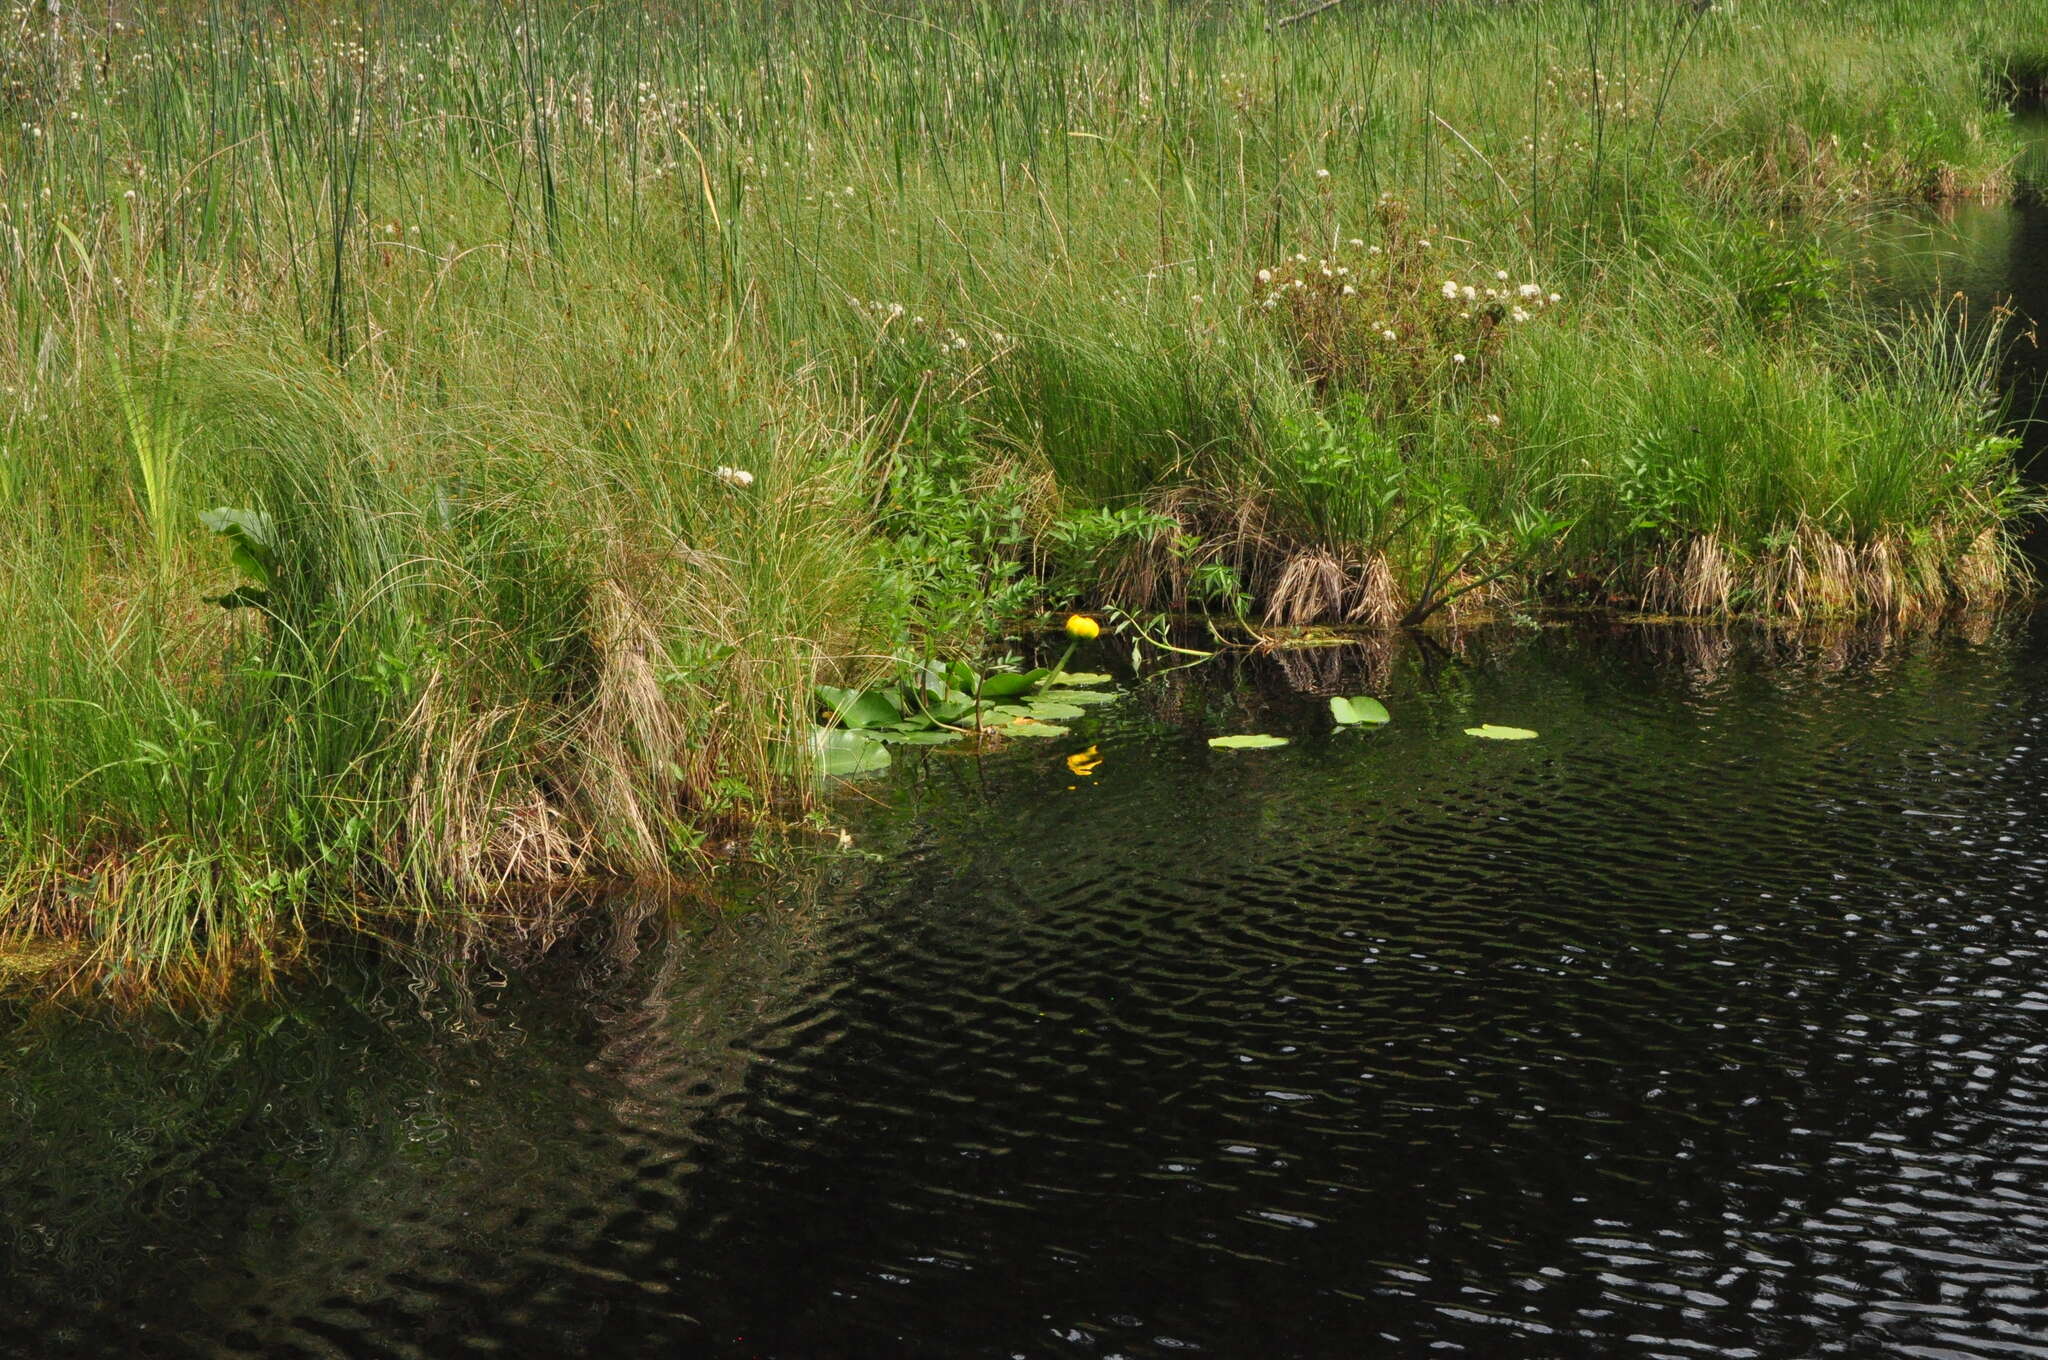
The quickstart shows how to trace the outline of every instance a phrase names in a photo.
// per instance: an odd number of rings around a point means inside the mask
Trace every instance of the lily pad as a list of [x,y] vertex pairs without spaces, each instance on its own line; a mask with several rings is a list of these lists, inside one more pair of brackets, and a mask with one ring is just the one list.
[[1091,690],[1062,689],[1048,690],[1034,696],[1034,702],[1047,702],[1073,704],[1105,704],[1114,702],[1117,697],[1116,693]]
[[1059,679],[1063,686],[1085,687],[1107,685],[1113,683],[1113,677],[1105,673],[1077,672],[1062,672]]
[[1382,702],[1372,697],[1355,697],[1333,696],[1329,701],[1332,716],[1339,725],[1353,725],[1362,724],[1377,725],[1389,723],[1392,717]]
[[1464,729],[1466,735],[1489,740],[1529,740],[1537,737],[1538,733],[1533,730],[1522,728],[1486,724],[1478,727]]
[[876,738],[863,732],[839,728],[817,728],[812,739],[815,770],[822,776],[847,777],[886,768],[892,761],[889,752]]
[[1208,744],[1212,747],[1230,749],[1261,749],[1289,745],[1289,739],[1266,734],[1240,734],[1210,738]]
[[1069,735],[1071,729],[1062,725],[1037,721],[1030,718],[1023,718],[988,729],[1006,736],[1021,737],[1053,737]]
[[1028,716],[1039,719],[1056,720],[1069,720],[1085,717],[1085,711],[1082,707],[1069,703],[1040,700],[1034,700],[1027,707]]

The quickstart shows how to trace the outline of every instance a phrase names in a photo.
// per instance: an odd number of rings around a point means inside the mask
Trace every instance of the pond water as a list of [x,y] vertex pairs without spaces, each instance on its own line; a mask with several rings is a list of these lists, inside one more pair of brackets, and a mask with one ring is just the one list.
[[[983,759],[919,750],[842,808],[854,845],[727,915],[622,901],[536,961],[407,966],[339,958],[283,996],[205,1025],[41,1021],[0,1048],[0,1354],[30,1356],[1714,1356],[2048,1357],[2048,617],[2021,616],[1932,638],[1574,625],[1481,631],[1444,650],[1381,642],[1141,678],[1058,741]],[[1954,286],[2048,318],[2048,215],[1987,207],[1905,225],[1873,247],[1902,289]],[[1382,694],[1396,715],[1383,730],[1333,732],[1325,695]],[[1249,730],[1290,736],[1277,750],[1218,752],[1204,737]],[[1480,721],[1536,728],[1535,742],[1487,744],[1461,735]],[[2019,347],[2010,379],[2031,392],[2042,363]],[[1092,745],[1103,763],[1083,776],[1064,758]]]
[[[2048,1350],[2048,625],[2024,618],[1972,637],[1787,639],[1663,628],[1492,630],[1443,655],[1391,647],[1312,652],[1141,682],[1062,742],[977,761],[934,748],[905,762],[852,824],[856,842],[803,891],[680,935],[631,910],[524,971],[449,977],[364,965],[213,1026],[136,1033],[83,1024],[24,1035],[0,1066],[0,1201],[6,1205],[0,1349],[17,1354],[955,1356],[1426,1355],[2026,1356]],[[1396,720],[1379,731],[1331,731],[1321,693],[1384,693]],[[1275,751],[1212,751],[1204,734],[1256,728],[1295,739]],[[1460,735],[1480,720],[1535,727],[1537,741],[1487,744]],[[1091,778],[1069,771],[1066,747],[1093,744],[1103,761]]]

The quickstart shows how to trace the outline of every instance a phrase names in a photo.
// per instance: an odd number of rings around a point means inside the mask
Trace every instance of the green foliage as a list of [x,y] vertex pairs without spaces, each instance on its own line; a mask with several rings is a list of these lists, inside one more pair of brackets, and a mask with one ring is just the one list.
[[[36,90],[0,144],[0,517],[0,928],[86,936],[126,984],[280,966],[314,921],[412,914],[577,875],[681,868],[713,823],[769,815],[805,769],[881,763],[868,727],[818,729],[820,680],[872,680],[859,658],[969,654],[1029,609],[1129,590],[1125,621],[1192,604],[1253,619],[1286,580],[1337,578],[1310,616],[1416,618],[1485,595],[1526,602],[1568,579],[1645,589],[1705,536],[1745,579],[1714,607],[1781,607],[1769,568],[1802,543],[1912,565],[1919,599],[1988,598],[2013,579],[2004,525],[2023,500],[1986,397],[1992,342],[1944,321],[1872,327],[1839,268],[1864,203],[2003,189],[2019,141],[1985,63],[2038,48],[2048,0],[1998,6],[1612,3],[1590,46],[1583,3],[1348,5],[1278,32],[1199,6],[1129,12],[975,0],[945,24],[832,0],[760,8],[537,4],[510,45],[500,11],[474,5],[278,6],[252,27],[183,3],[65,25],[60,65],[93,78]],[[844,701],[909,741],[940,740],[957,693],[1027,736],[1063,731],[1028,705],[1087,706],[1009,672],[913,681],[909,669]]]

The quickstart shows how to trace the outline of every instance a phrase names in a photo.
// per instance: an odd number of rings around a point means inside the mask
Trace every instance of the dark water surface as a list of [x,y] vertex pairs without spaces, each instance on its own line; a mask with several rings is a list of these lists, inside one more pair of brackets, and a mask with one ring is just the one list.
[[[1317,653],[1142,682],[1075,735],[980,763],[934,748],[903,763],[813,891],[681,937],[624,918],[507,977],[480,966],[468,988],[369,966],[215,1026],[136,1034],[78,1023],[25,1036],[0,1055],[0,1352],[23,1355],[1162,1356],[2048,1356],[2048,623],[2021,618],[1975,637],[1770,639],[1659,629],[1490,631],[1449,657],[1396,649]],[[1383,692],[1398,718],[1379,732],[1331,732],[1320,694]],[[1216,752],[1204,735],[1255,728],[1293,736],[1284,750]],[[1480,720],[1536,727],[1539,741],[1484,744],[1459,733]],[[1063,757],[1093,743],[1104,761],[1092,779],[1071,774]]]

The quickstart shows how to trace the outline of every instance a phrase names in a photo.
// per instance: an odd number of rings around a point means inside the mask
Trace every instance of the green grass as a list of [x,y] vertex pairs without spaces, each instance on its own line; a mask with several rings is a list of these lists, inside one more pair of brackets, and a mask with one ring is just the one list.
[[[1817,247],[1888,203],[2008,191],[2021,142],[2002,103],[2031,79],[2048,0],[1999,7],[1767,0],[1703,12],[1657,0],[1348,5],[1269,33],[1256,7],[983,3],[909,15],[859,5],[168,6],[0,20],[0,609],[0,930],[88,939],[102,979],[143,991],[280,967],[323,921],[386,930],[580,876],[656,875],[696,863],[703,840],[799,788],[810,684],[884,666],[892,653],[963,649],[1041,605],[1229,606],[1275,622],[1416,620],[1483,602],[1617,601],[1685,612],[1930,614],[1996,599],[2018,583],[2006,529],[2020,498],[1989,394],[1993,342],[1947,321],[1864,316],[1851,275]],[[242,554],[199,515],[247,510],[264,541]]]

